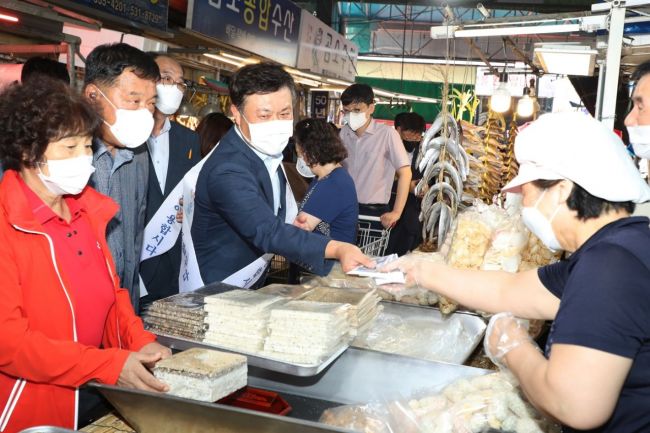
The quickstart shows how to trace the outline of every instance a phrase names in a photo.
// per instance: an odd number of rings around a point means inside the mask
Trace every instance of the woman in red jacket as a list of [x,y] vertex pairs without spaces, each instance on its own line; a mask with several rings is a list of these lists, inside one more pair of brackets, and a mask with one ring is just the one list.
[[0,157],[6,171],[0,186],[0,340],[0,432],[15,432],[34,425],[52,425],[76,429],[80,386],[92,381],[154,391],[167,391],[166,385],[154,378],[147,368],[160,359],[170,355],[170,350],[155,342],[155,336],[145,331],[140,320],[134,313],[127,292],[120,288],[105,237],[106,226],[119,209],[115,202],[85,185],[94,170],[92,166],[91,135],[100,122],[92,108],[64,84],[44,79],[30,85],[13,84],[0,95]]

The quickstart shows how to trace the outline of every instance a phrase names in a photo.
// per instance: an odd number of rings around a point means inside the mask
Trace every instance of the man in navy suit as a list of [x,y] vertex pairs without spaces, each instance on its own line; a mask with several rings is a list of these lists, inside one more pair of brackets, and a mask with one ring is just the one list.
[[[182,100],[186,87],[183,77],[183,69],[178,62],[168,56],[160,55],[154,58],[160,69],[161,79],[157,86],[157,98],[154,116],[155,123],[151,136],[147,142],[149,153],[149,178],[147,195],[146,224],[150,221],[163,202],[190,169],[201,159],[199,137],[195,132],[169,119],[178,109]],[[141,305],[145,305],[155,300],[170,296],[179,292],[178,282],[181,258],[181,241],[180,236],[175,245],[166,253],[143,261],[140,266],[140,275],[149,294],[141,299]]]
[[[355,245],[334,241],[321,235],[308,232],[284,221],[287,210],[286,179],[281,168],[282,152],[293,132],[293,113],[295,98],[294,82],[290,75],[279,66],[267,63],[244,66],[233,75],[229,87],[235,125],[221,140],[217,148],[206,161],[198,177],[195,196],[195,206],[191,233],[202,280],[206,284],[223,280],[267,253],[276,253],[315,273],[323,275],[330,271],[332,258],[340,260],[345,271],[360,264],[373,266]],[[252,288],[260,287],[264,280],[263,275]]]

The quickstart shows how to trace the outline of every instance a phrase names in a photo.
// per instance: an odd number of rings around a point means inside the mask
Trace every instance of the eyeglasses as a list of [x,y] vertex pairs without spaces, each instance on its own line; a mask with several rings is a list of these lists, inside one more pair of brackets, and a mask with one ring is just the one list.
[[160,80],[161,84],[170,86],[172,85],[176,85],[178,89],[182,92],[186,91],[188,86],[187,85],[185,81],[186,80],[180,79],[179,81],[175,81],[172,77],[168,76],[163,76]]

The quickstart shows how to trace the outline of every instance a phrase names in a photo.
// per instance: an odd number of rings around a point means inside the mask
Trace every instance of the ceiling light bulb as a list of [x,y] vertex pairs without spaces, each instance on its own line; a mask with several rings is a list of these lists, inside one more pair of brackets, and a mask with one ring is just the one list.
[[534,112],[534,99],[528,95],[524,95],[517,103],[517,115],[523,118],[527,118],[532,116]]
[[493,93],[490,99],[490,108],[494,111],[500,113],[506,112],[510,109],[511,103],[511,95],[506,85],[504,82],[500,82],[497,88]]

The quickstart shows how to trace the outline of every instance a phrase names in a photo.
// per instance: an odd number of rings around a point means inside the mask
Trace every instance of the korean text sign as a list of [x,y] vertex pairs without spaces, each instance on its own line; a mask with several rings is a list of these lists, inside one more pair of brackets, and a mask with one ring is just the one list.
[[82,4],[118,17],[133,21],[155,28],[163,30],[167,30],[168,10],[168,0],[73,0],[77,3]]
[[231,45],[271,59],[288,66],[295,67],[297,59],[301,13],[301,9],[289,0],[194,0],[188,14],[187,28],[214,38]]

